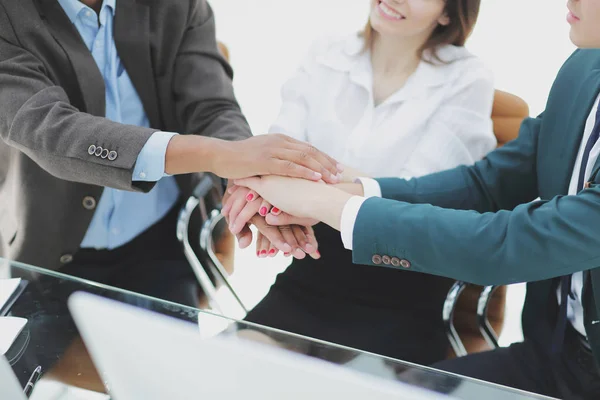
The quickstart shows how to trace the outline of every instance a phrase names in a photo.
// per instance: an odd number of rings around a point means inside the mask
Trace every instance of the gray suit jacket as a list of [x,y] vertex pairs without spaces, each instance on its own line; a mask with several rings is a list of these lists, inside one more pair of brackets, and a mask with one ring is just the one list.
[[[252,135],[235,99],[231,83],[232,70],[218,52],[213,12],[205,0],[117,0],[114,30],[115,41],[119,55],[141,99],[153,129],[118,124],[105,119],[105,90],[103,78],[82,39],[56,0],[0,0],[0,256],[53,269],[59,268],[78,249],[94,213],[92,205],[99,200],[104,186],[135,191],[150,191],[152,183],[132,182],[133,168],[139,153],[150,136],[158,130],[202,135],[237,141]],[[188,175],[176,177],[184,197],[190,194],[196,177]],[[98,156],[89,150],[99,146],[109,151]]]

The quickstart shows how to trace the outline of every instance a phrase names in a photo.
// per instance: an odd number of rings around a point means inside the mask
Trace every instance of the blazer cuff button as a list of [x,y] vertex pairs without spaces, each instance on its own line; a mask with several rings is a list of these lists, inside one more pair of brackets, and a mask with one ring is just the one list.
[[91,145],[88,149],[88,154],[90,155],[94,155],[96,151],[96,147],[95,145]]
[[116,151],[111,151],[108,153],[108,157],[109,161],[114,161],[116,159],[118,155]]
[[411,268],[411,264],[408,260],[404,259],[403,259],[401,260],[400,261],[400,266],[403,268],[407,269]]
[[381,265],[382,263],[382,257],[379,255],[374,255],[372,258],[372,263],[376,265]]
[[101,154],[101,158],[104,159],[106,159],[107,158],[109,154],[109,150],[108,149],[104,149]]
[[104,149],[102,147],[98,146],[97,145],[96,150],[94,154],[98,157],[101,156],[102,153]]

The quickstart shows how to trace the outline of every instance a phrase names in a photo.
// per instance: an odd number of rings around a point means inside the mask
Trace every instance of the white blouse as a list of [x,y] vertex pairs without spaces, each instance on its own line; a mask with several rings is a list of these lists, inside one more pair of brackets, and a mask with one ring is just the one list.
[[463,164],[472,164],[497,146],[492,128],[491,115],[494,92],[492,75],[482,62],[464,48],[448,45],[439,49],[438,56],[449,63],[432,65],[422,61],[403,87],[378,106],[374,105],[370,52],[362,51],[364,40],[357,35],[340,39],[325,39],[316,42],[294,77],[283,86],[281,111],[269,133],[282,133],[312,144],[344,164],[374,177],[415,177],[451,168]]

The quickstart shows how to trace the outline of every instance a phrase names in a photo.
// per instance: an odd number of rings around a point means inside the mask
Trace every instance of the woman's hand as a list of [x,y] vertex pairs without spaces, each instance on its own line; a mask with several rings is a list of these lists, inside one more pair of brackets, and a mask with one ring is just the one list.
[[[318,250],[318,244],[312,229],[313,228],[295,225],[282,227],[281,226],[280,230],[286,241],[298,243],[300,247],[289,253],[284,253],[285,257],[293,256],[294,258],[301,259],[305,258],[306,253],[314,259],[319,259],[321,256]],[[256,251],[259,258],[275,257],[278,253],[277,249],[260,231],[257,235]]]
[[325,184],[306,180],[273,176],[235,180],[236,185],[243,186],[253,190],[280,210],[296,217],[314,220],[323,221],[335,229],[339,230],[342,211],[347,201],[352,197],[350,194]]
[[[261,250],[265,250],[265,255],[274,255],[280,250],[297,258],[304,258],[305,253],[314,254],[318,246],[311,229],[307,230],[299,226],[282,226],[278,227],[269,225],[265,220],[264,215],[275,215],[266,213],[270,211],[276,214],[278,210],[272,208],[270,204],[259,197],[257,193],[247,188],[236,186],[229,186],[224,199],[224,205],[222,211],[231,231],[237,236],[240,248],[247,248],[252,243],[252,232],[249,224],[255,225],[259,233],[258,238],[263,238],[268,245],[260,246]],[[309,232],[307,236],[304,232]]]

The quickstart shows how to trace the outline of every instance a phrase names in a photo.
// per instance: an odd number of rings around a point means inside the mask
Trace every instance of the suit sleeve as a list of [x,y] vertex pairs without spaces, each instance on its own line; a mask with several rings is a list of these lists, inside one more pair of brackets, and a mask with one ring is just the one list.
[[[17,43],[4,15],[0,29],[0,138],[7,144],[24,153],[50,174],[64,180],[128,190],[141,190],[132,183],[133,169],[141,149],[155,130],[120,124],[81,112],[70,104],[67,94],[48,77],[43,63]],[[117,157],[104,158],[91,154],[91,145],[116,152]],[[6,12],[0,7],[0,14]]]
[[481,212],[494,212],[500,210],[510,210],[520,204],[531,201],[539,197],[537,186],[536,156],[538,137],[543,118],[542,114],[536,118],[528,118],[523,122],[517,139],[490,153],[482,160],[471,166],[463,166],[418,178],[407,180],[395,178],[377,178],[383,198],[417,204],[430,204],[441,207],[454,209],[473,210]]
[[181,43],[175,60],[173,88],[175,101],[175,109],[179,124],[184,130],[180,133],[195,134],[229,140],[241,140],[252,136],[249,126],[239,107],[234,94],[232,83],[233,73],[231,68],[219,52],[215,35],[215,21],[213,12],[206,0],[190,0],[191,7],[188,27]]
[[372,258],[376,253],[410,261],[410,270],[448,277],[478,284],[505,284],[517,282],[541,280],[595,267],[600,259],[600,236],[592,229],[600,219],[600,189],[590,189],[577,196],[559,197],[547,202],[531,202],[538,197],[536,165],[537,138],[542,120],[541,116],[524,122],[518,138],[471,167],[463,167],[408,181],[393,179],[379,179],[384,199],[372,198],[365,201],[360,210],[354,226],[353,245],[353,261],[358,264],[373,265]]

